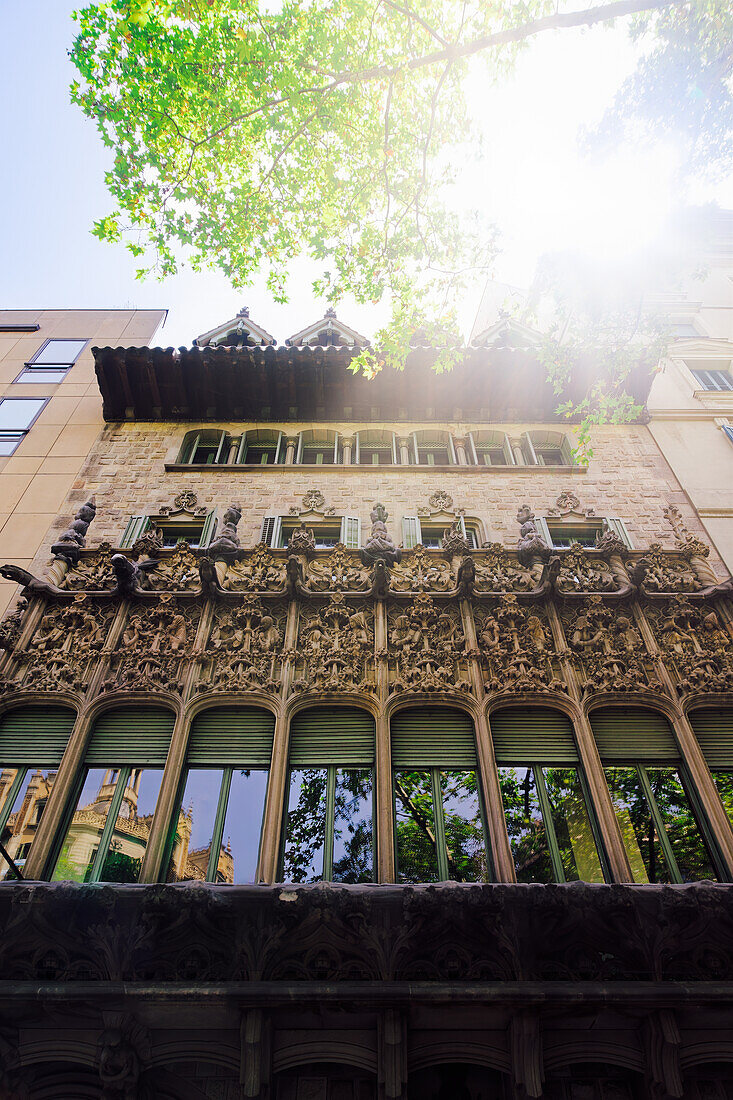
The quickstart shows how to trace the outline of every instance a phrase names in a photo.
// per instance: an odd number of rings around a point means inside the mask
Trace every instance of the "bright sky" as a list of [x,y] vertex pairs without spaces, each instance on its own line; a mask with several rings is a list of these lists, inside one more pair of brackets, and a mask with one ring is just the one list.
[[[234,315],[242,305],[280,341],[322,315],[325,305],[308,294],[308,266],[299,264],[292,280],[292,300],[286,307],[273,304],[262,281],[241,292],[232,290],[223,275],[186,272],[162,282],[135,280],[136,260],[121,246],[103,244],[89,234],[93,222],[112,210],[102,179],[111,156],[98,139],[93,124],[69,104],[68,87],[74,74],[66,53],[75,32],[70,13],[82,0],[25,0],[20,5],[0,0],[2,60],[0,67],[0,197],[1,223],[0,306],[7,308],[169,308],[168,322],[159,336],[160,344],[178,346]],[[604,166],[591,166],[577,152],[578,127],[594,123],[633,63],[633,53],[621,30],[569,31],[536,41],[524,54],[514,79],[499,90],[486,88],[480,74],[471,93],[486,134],[486,158],[480,168],[467,175],[467,196],[482,204],[504,231],[503,252],[497,261],[495,278],[519,285],[530,283],[538,256],[551,249],[583,247],[614,256],[650,237],[672,205],[682,198],[672,192],[673,157],[668,149],[631,149]],[[343,302],[338,315],[369,336],[385,318],[384,310]],[[733,195],[699,186],[683,198],[732,204]],[[479,301],[467,301],[464,320],[468,330]]]

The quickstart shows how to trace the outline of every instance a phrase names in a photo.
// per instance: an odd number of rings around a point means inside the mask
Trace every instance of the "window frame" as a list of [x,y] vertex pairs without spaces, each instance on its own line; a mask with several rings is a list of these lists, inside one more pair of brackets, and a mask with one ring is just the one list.
[[[419,516],[402,516],[402,548],[406,550],[414,549],[418,545],[424,545],[422,530],[423,522]],[[470,518],[467,526],[464,516],[457,516],[463,537],[474,544],[469,549],[478,549],[480,545],[480,531],[479,522]],[[429,526],[440,527],[441,536],[448,527],[443,523],[436,523],[427,518],[425,522]],[[410,524],[415,524],[414,528],[416,535],[416,541],[412,542],[408,532]],[[443,549],[440,547],[424,547],[430,551]]]
[[10,442],[15,441],[13,448],[6,454],[0,454],[0,459],[12,455],[28,434],[50,400],[50,397],[35,398],[31,397],[16,397],[3,395],[0,399],[0,407],[6,402],[26,402],[41,401],[40,406],[30,420],[25,428],[12,429],[8,428],[0,428],[0,443],[6,440]]
[[440,429],[433,433],[428,429],[419,429],[412,432],[412,464],[419,466],[442,466],[447,464],[433,461],[422,462],[420,458],[420,450],[429,450],[428,446],[417,441],[419,435],[439,434],[448,437],[435,445],[436,450],[446,450],[448,454],[448,466],[457,466],[458,464],[453,437],[451,432]]
[[[269,465],[276,466],[285,464],[286,447],[284,445],[285,436],[282,430],[277,430],[277,439],[275,443],[273,462],[262,462],[252,463],[247,460],[247,455],[250,448],[248,441],[248,435],[257,435],[257,429],[252,430],[244,430],[239,441],[234,461],[234,465]],[[252,449],[257,449],[257,442],[251,442]],[[275,435],[274,430],[271,435]]]
[[[15,383],[28,382],[32,384],[47,384],[52,385],[59,384],[76,364],[81,356],[86,350],[91,338],[60,338],[50,337],[43,342],[29,360],[25,362],[22,370],[14,380]],[[71,361],[64,360],[57,363],[45,363],[36,365],[38,358],[48,346],[54,344],[68,343],[81,344],[81,348]],[[56,371],[62,375],[55,380],[33,376]]]
[[200,463],[194,462],[195,455],[200,445],[214,447],[215,444],[201,444],[202,435],[210,434],[214,435],[216,430],[201,428],[195,432],[186,433],[181,450],[179,464],[184,465],[209,466],[226,465],[228,458],[228,447],[227,453],[223,460],[221,459],[222,451],[229,436],[223,428],[220,433],[215,456],[212,462]]
[[[729,393],[733,392],[733,374],[730,369],[720,368],[712,368],[708,369],[700,368],[689,368],[696,384],[695,388],[699,391],[709,393]],[[727,379],[727,384],[723,385],[719,384],[716,376],[720,376]],[[708,376],[705,378],[700,376]],[[713,384],[707,384],[709,382]]]
[[[629,550],[634,550],[634,545],[623,520],[617,517],[609,517],[605,516],[571,522],[555,517],[536,517],[535,521],[538,531],[545,541],[550,549],[566,550],[571,549],[576,545],[587,548],[594,548],[584,543],[570,541],[570,547],[555,544],[550,524],[559,528],[565,528],[569,531],[585,526],[596,528],[600,524],[600,537],[609,531],[617,535]],[[555,532],[556,535],[562,534],[560,530]]]

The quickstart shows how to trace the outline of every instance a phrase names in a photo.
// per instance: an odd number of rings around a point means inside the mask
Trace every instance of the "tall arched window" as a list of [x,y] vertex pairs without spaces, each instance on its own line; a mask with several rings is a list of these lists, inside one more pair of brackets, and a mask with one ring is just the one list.
[[377,430],[363,430],[356,433],[355,463],[362,465],[397,465],[399,460],[395,434],[389,431]]
[[372,882],[374,877],[373,774],[375,755],[375,725],[370,714],[357,708],[327,706],[299,711],[291,722],[289,752],[289,787],[285,820],[282,871],[283,881],[308,882],[323,880],[350,883]]
[[400,711],[391,720],[391,733],[398,883],[448,881],[485,882],[491,879],[490,861],[480,788],[473,722],[465,712],[445,707],[424,706]]
[[260,708],[227,706],[208,709],[196,715],[192,724],[186,759],[185,788],[170,832],[167,881],[201,880],[224,883],[255,883],[262,822],[272,749],[274,715]]
[[492,712],[490,723],[502,794],[506,825],[518,881],[543,883],[573,881],[604,882],[604,876],[594,824],[570,721],[560,711],[536,707],[511,707]]
[[200,465],[227,464],[229,451],[229,436],[225,431],[216,429],[200,429],[186,433],[178,461],[182,464]]
[[320,465],[335,464],[340,461],[339,442],[339,437],[337,432],[327,429],[311,429],[300,432],[296,457],[296,462],[300,464],[313,464]]
[[282,431],[271,429],[254,429],[243,432],[239,445],[236,458],[238,464],[274,465],[285,463],[286,448]]
[[[0,715],[0,830],[6,850],[17,867],[22,868],[30,851],[40,821],[55,781],[56,772],[75,721],[75,712],[67,707],[48,705],[17,708]],[[6,861],[0,857],[0,878],[16,877]]]
[[87,748],[76,806],[67,824],[53,874],[53,880],[137,882],[146,850],[174,721],[174,713],[157,707],[133,706],[103,712],[95,722]]
[[448,432],[436,430],[420,430],[412,433],[411,463],[422,465],[456,465],[457,461],[452,437]]
[[718,878],[713,855],[706,842],[705,827],[694,790],[684,767],[671,729],[665,717],[656,711],[630,707],[608,707],[591,712],[590,720],[635,883],[676,883]]

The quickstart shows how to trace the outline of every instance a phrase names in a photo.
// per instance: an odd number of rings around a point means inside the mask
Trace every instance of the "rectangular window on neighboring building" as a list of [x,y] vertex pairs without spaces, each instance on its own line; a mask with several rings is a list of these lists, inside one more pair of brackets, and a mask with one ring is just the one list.
[[62,381],[68,371],[74,364],[85,347],[88,341],[84,339],[51,339],[46,341],[30,360],[25,365],[24,369],[14,381],[53,384]]
[[47,402],[47,398],[5,398],[0,401],[0,456],[6,456],[11,455],[25,436]]
[[728,370],[702,370],[697,369],[691,371],[699,385],[700,389],[708,391],[733,391],[733,377]]

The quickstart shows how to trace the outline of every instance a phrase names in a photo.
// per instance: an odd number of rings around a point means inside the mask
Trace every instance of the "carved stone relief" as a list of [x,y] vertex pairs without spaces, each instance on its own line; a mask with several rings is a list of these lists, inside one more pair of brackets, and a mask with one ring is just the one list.
[[250,552],[241,560],[228,565],[220,587],[226,591],[234,592],[277,591],[283,589],[285,582],[285,562],[274,557],[268,547],[261,543]]
[[412,550],[403,553],[402,561],[392,567],[390,588],[394,591],[402,592],[449,591],[455,588],[455,582],[449,565],[441,559],[437,558],[422,546],[419,545]]
[[21,660],[24,687],[40,690],[82,690],[88,682],[92,671],[104,646],[115,611],[114,606],[96,603],[84,594],[78,594],[72,605],[50,607],[40,621]]
[[328,555],[308,564],[306,571],[306,584],[311,591],[337,591],[360,592],[367,591],[371,583],[369,572],[362,565],[358,552],[347,550],[343,544],[338,544]]
[[639,563],[645,565],[644,588],[649,592],[690,592],[699,590],[702,586],[694,571],[682,556],[676,557],[665,551],[659,543],[651,543]]
[[240,691],[263,689],[270,692],[279,691],[280,653],[283,641],[287,611],[284,604],[263,606],[257,597],[249,597],[236,606],[221,603],[216,607],[208,640],[202,653],[198,655],[202,668],[202,677],[197,686],[197,691]]
[[296,658],[296,676],[293,683],[293,690],[327,692],[375,691],[374,630],[373,608],[365,603],[356,605],[347,602],[341,593],[336,593],[324,605],[303,607],[300,612]]
[[459,609],[453,605],[436,605],[428,594],[418,594],[410,605],[393,605],[388,614],[388,632],[390,663],[390,690],[395,691],[423,691],[470,690],[466,659],[463,651],[465,645]]
[[105,590],[113,590],[116,582],[112,564],[112,545],[108,542],[102,542],[96,550],[83,552],[74,566],[69,569],[59,582],[59,588],[77,591],[88,589]]
[[552,635],[545,609],[537,605],[527,608],[520,605],[514,594],[509,593],[503,596],[493,608],[476,613],[476,629],[479,653],[486,676],[486,688],[490,691],[568,691],[565,682],[560,678]]
[[676,674],[678,692],[683,694],[695,691],[733,691],[733,641],[723,627],[716,611],[705,605],[692,605],[684,595],[677,595],[660,608],[648,608],[647,614],[661,652]]
[[184,659],[191,654],[201,608],[180,606],[172,594],[163,592],[157,605],[131,611],[115,652],[112,656],[111,674],[102,687],[106,690],[125,688],[132,690],[160,690],[181,691],[185,668]]
[[186,542],[179,542],[170,554],[158,557],[156,569],[143,573],[139,582],[141,590],[166,591],[190,591],[198,589],[200,584],[198,568],[199,558],[195,555]]
[[562,615],[563,627],[573,655],[573,661],[586,693],[597,691],[629,691],[650,689],[659,690],[662,686],[655,671],[654,664],[647,652],[631,611],[625,607],[607,607],[598,594],[588,598],[580,608]]
[[489,543],[482,551],[473,556],[476,579],[476,592],[495,592],[528,591],[534,587],[535,582],[530,572],[499,543]]
[[560,591],[597,592],[618,590],[618,583],[607,563],[601,555],[588,553],[584,547],[574,545],[562,555],[558,579],[558,587]]

